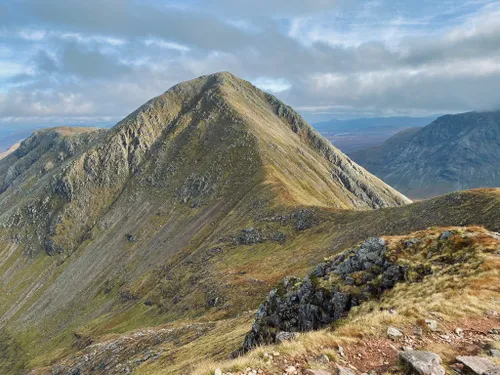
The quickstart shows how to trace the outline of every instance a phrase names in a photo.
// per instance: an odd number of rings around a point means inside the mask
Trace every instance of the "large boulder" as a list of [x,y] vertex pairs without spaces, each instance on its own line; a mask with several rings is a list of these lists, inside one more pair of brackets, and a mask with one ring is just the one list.
[[442,362],[441,358],[436,354],[430,352],[411,350],[407,350],[399,354],[400,361],[402,362],[408,373],[416,373],[420,375],[445,375],[445,370],[441,364]]
[[471,374],[484,375],[500,375],[500,366],[495,365],[492,361],[487,358],[483,357],[475,356],[460,356],[456,358],[457,362],[463,364],[466,371]]

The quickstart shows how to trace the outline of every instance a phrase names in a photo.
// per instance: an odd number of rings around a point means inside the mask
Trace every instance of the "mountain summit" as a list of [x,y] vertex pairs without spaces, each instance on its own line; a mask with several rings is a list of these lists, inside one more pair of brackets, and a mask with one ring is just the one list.
[[[357,165],[323,138],[293,110],[275,98],[229,73],[225,72],[202,77],[174,86],[164,94],[148,102],[109,130],[58,128],[37,132],[23,142],[19,148],[0,162],[0,328],[4,328],[0,345],[27,353],[28,364],[18,360],[18,353],[4,360],[0,372],[23,366],[27,368],[50,362],[50,353],[57,354],[56,348],[84,335],[81,329],[94,336],[199,315],[223,303],[228,312],[242,302],[252,306],[262,291],[267,291],[267,283],[222,281],[234,273],[209,260],[228,249],[236,258],[251,245],[266,244],[264,254],[271,255],[275,245],[280,258],[289,255],[285,250],[299,231],[309,228],[314,222],[312,207],[341,212],[405,205],[409,200]],[[274,267],[276,274],[268,275],[271,281],[284,276],[283,270]],[[41,339],[51,345],[36,345]],[[307,263],[306,253],[299,258]],[[246,265],[252,256],[246,254]]]
[[[222,72],[179,84],[141,107],[106,133],[100,132],[94,137],[85,132],[72,137],[68,130],[37,133],[22,144],[19,150],[0,164],[0,169],[6,170],[1,200],[27,190],[30,196],[42,194],[46,200],[37,212],[44,212],[43,223],[37,223],[37,237],[43,237],[49,252],[60,252],[75,249],[79,240],[128,188],[135,185],[169,194],[170,198],[192,207],[204,206],[218,198],[268,186],[283,203],[322,206],[342,209],[377,208],[404,204],[410,201],[361,168],[325,140],[292,109],[271,96],[229,73]],[[62,150],[56,151],[52,149],[55,139],[61,139]],[[39,177],[36,181],[31,181],[34,163]],[[47,233],[40,232],[42,226],[51,228]],[[5,212],[4,217],[11,217],[10,212]],[[30,188],[25,188],[29,180]]]

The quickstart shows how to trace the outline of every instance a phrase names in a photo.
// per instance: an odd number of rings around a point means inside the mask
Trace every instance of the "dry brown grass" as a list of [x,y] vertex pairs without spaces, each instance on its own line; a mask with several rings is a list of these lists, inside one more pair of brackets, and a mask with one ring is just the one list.
[[[263,354],[275,352],[295,358],[306,356],[310,359],[324,353],[333,361],[339,361],[338,346],[346,347],[360,345],[369,340],[385,339],[387,327],[391,325],[397,327],[408,334],[412,334],[414,326],[420,324],[425,326],[424,319],[428,318],[437,319],[441,328],[445,331],[453,331],[463,319],[481,319],[490,310],[498,310],[500,294],[500,258],[493,252],[499,250],[500,241],[495,239],[482,227],[447,229],[475,235],[472,241],[466,241],[466,250],[477,250],[482,260],[480,267],[469,270],[469,264],[465,263],[460,266],[468,271],[459,275],[440,272],[417,283],[402,283],[395,286],[393,290],[386,292],[380,300],[370,301],[352,309],[348,318],[337,322],[332,328],[302,334],[298,340],[274,346],[258,348],[250,353],[233,361],[202,363],[193,374],[206,375],[219,368],[225,371],[237,371],[248,367],[265,369],[270,367],[263,362]],[[411,237],[417,237],[424,240],[428,237],[430,245],[444,229],[435,228],[415,233],[409,236],[386,237],[393,249],[397,249],[401,242]],[[432,351],[441,356],[446,363],[451,363],[457,354],[456,348],[439,342],[430,342],[425,349]],[[458,249],[464,249],[461,236],[457,236],[453,241]],[[392,314],[389,309],[397,312]]]

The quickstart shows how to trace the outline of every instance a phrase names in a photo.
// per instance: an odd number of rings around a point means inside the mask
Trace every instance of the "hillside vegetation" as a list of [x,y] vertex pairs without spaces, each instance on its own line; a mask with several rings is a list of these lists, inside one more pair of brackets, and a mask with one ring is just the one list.
[[[340,255],[325,259],[307,278],[285,278],[269,295],[265,303],[260,307],[252,330],[245,341],[252,335],[290,327],[287,318],[313,319],[329,313],[319,306],[327,301],[330,292],[341,293],[349,298],[332,298],[332,312],[348,306],[351,310],[348,316],[331,314],[331,323],[323,323],[324,329],[313,333],[303,333],[295,339],[272,346],[259,347],[237,360],[215,363],[204,363],[198,367],[196,374],[208,374],[218,368],[227,373],[245,372],[246,368],[258,369],[268,374],[294,373],[287,370],[293,367],[300,373],[313,369],[337,373],[339,364],[350,371],[386,373],[401,373],[406,371],[397,357],[401,349],[427,351],[439,354],[448,371],[461,371],[455,366],[457,356],[484,356],[499,347],[497,326],[500,321],[497,311],[500,291],[500,235],[477,227],[434,228],[401,236],[388,236],[367,240]],[[383,271],[375,264],[381,260],[393,264]],[[346,273],[353,282],[340,281],[338,277]],[[357,261],[364,259],[359,265],[366,270],[355,271]],[[369,258],[373,251],[380,252],[377,257]],[[297,309],[301,311],[290,314],[290,309]],[[389,274],[401,276],[391,280]]]

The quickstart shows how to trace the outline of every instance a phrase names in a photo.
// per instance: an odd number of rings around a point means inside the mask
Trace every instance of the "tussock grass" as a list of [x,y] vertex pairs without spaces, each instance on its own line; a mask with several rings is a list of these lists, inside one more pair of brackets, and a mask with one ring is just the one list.
[[[445,331],[452,332],[463,319],[482,319],[489,310],[498,310],[498,299],[500,295],[500,260],[496,253],[500,248],[500,241],[496,240],[481,227],[473,228],[447,228],[465,235],[472,235],[471,241],[462,242],[462,236],[454,236],[452,241],[456,249],[476,255],[462,263],[458,264],[459,270],[450,274],[446,267],[425,278],[422,282],[402,283],[398,284],[391,290],[384,293],[381,299],[366,302],[350,311],[349,316],[336,322],[329,328],[314,332],[303,333],[297,340],[273,346],[261,347],[234,361],[204,363],[196,369],[195,374],[200,375],[208,374],[216,368],[220,368],[224,371],[233,371],[248,367],[262,368],[262,354],[276,352],[296,358],[305,356],[312,358],[324,353],[333,361],[339,361],[338,346],[355,346],[372,339],[385,339],[388,326],[394,326],[411,335],[416,324],[425,326],[424,320],[429,318],[438,320],[440,327]],[[387,237],[391,247],[397,250],[401,243],[408,238],[419,238],[430,246],[436,244],[436,238],[444,229],[434,228],[407,236]],[[448,345],[431,341],[425,349],[436,353],[441,356],[446,363],[452,363],[457,353],[455,349]],[[413,257],[421,255],[416,252]]]

